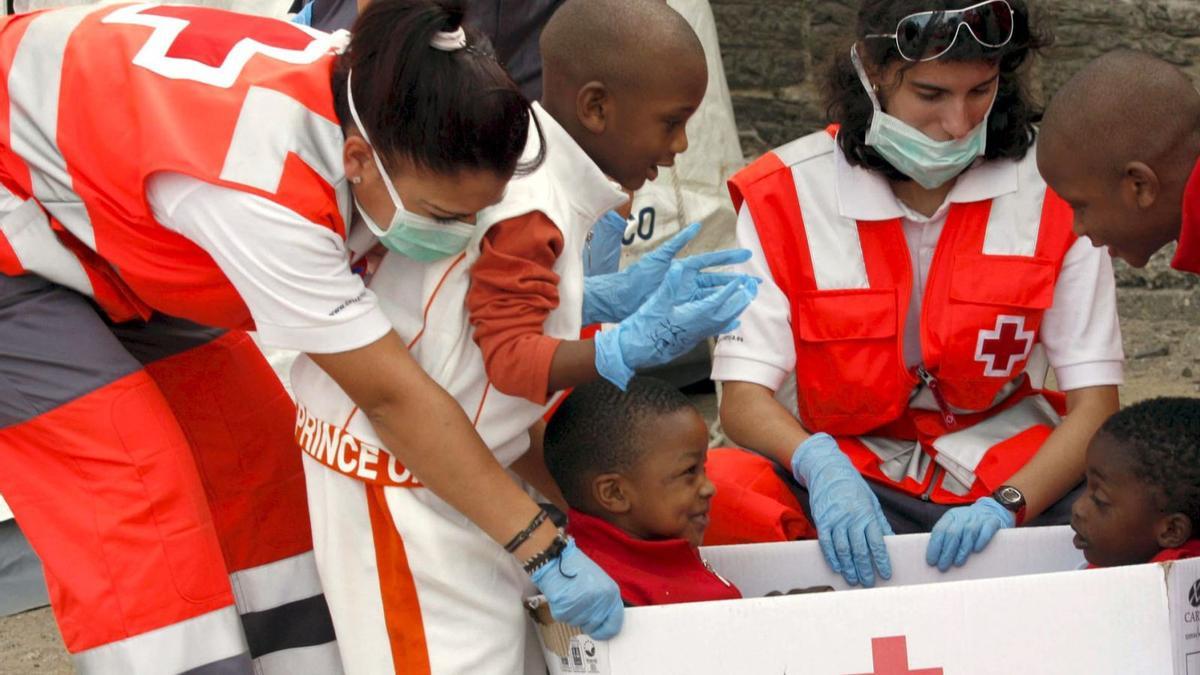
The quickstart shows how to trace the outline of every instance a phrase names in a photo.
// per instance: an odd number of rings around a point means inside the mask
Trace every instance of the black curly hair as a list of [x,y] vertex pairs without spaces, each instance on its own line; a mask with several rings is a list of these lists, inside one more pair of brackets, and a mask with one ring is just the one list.
[[[895,33],[899,21],[912,13],[959,9],[978,4],[979,0],[863,0],[859,8],[854,36],[847,36],[844,47],[831,56],[826,78],[825,95],[826,112],[830,121],[839,125],[838,143],[850,165],[866,167],[896,181],[910,180],[864,142],[873,114],[873,106],[850,59],[850,45],[857,43],[860,57],[868,71],[882,69],[895,62],[905,63],[897,73],[900,78],[913,64],[901,56],[893,39],[869,38],[865,36]],[[1041,120],[1042,108],[1034,103],[1028,90],[1027,60],[1052,41],[1049,32],[1034,29],[1029,3],[1024,0],[1007,0],[1014,13],[1014,34],[1008,44],[996,49],[985,48],[963,30],[950,50],[938,59],[944,61],[993,61],[999,63],[1000,73],[997,97],[988,121],[985,159],[1022,159],[1036,139],[1035,124]]]
[[588,503],[591,479],[600,474],[626,472],[638,462],[647,448],[640,440],[638,434],[646,421],[687,409],[695,409],[687,397],[669,383],[649,377],[639,376],[632,378],[625,392],[603,379],[575,388],[549,421],[544,438],[544,460],[569,505],[576,508]]
[[1164,510],[1169,513],[1181,513],[1189,517],[1194,527],[1200,527],[1200,399],[1164,397],[1140,402],[1123,409],[1112,416],[1101,426],[1101,431],[1116,441],[1116,446],[1130,461],[1136,478],[1147,485],[1160,490],[1165,498]]

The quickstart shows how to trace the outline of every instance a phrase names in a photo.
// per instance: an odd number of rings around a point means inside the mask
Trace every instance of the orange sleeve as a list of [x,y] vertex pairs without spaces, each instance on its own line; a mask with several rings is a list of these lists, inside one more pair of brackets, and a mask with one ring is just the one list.
[[547,401],[551,362],[560,340],[543,335],[544,320],[559,305],[558,276],[552,269],[563,249],[564,242],[560,231],[545,215],[536,212],[494,224],[481,241],[481,253],[471,271],[471,283],[467,298],[467,307],[471,323],[475,329],[474,338],[483,355],[486,373],[493,386],[502,393],[523,398],[541,404]]

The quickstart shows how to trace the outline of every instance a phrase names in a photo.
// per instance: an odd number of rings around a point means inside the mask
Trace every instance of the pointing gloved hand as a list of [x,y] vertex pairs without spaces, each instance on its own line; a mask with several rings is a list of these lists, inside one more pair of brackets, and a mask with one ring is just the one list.
[[623,623],[623,606],[618,585],[594,562],[579,549],[572,537],[560,556],[534,571],[530,578],[547,599],[553,619],[579,628],[595,639],[606,640],[615,636],[620,630]]
[[596,369],[601,376],[624,390],[637,369],[667,363],[684,354],[708,337],[733,330],[739,325],[737,318],[756,296],[759,280],[749,275],[729,275],[731,279],[718,282],[715,286],[706,286],[705,274],[688,259],[673,262],[655,293],[635,312],[612,329],[599,332],[594,339]]
[[817,433],[805,440],[793,453],[791,467],[796,480],[807,487],[810,497],[810,509],[818,531],[818,541],[825,558],[832,569],[841,574],[849,585],[874,586],[876,568],[883,579],[891,579],[892,570],[883,537],[894,534],[880,506],[876,496],[831,436],[825,433]]
[[605,214],[593,225],[584,250],[584,275],[588,277],[614,273],[618,273],[623,239],[628,221],[615,211],[610,211]]
[[1015,515],[991,497],[983,497],[973,504],[948,510],[938,521],[932,531],[926,554],[926,563],[932,566],[936,565],[940,571],[946,572],[952,564],[961,567],[972,553],[979,553],[986,547],[997,531],[1015,526]]
[[728,249],[694,255],[675,262],[674,257],[700,232],[700,223],[693,223],[669,239],[663,244],[623,271],[585,278],[583,309],[583,324],[620,322],[634,313],[657,291],[670,267],[678,261],[697,273],[689,279],[695,290],[714,288],[737,280],[742,275],[700,271],[706,268],[740,263],[749,260],[751,253],[745,249]]

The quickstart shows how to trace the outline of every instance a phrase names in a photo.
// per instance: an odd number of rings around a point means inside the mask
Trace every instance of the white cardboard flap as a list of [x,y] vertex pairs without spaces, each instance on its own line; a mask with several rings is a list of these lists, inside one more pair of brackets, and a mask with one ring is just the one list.
[[820,585],[846,589],[839,577],[829,572],[815,542],[719,547],[702,550],[715,569],[739,585],[748,599],[627,609],[623,632],[608,643],[575,634],[559,654],[545,653],[552,674],[587,673],[719,674],[800,673],[818,675],[870,675],[904,673],[911,675],[1061,675],[1200,674],[1200,561],[1077,571],[1083,557],[1070,544],[1070,528],[1020,528],[1001,532],[984,553],[972,557],[965,567],[943,574],[923,563],[928,534],[887,538],[895,573],[893,581],[877,589],[775,597],[752,597],[769,591]]
[[674,674],[783,673],[850,675],[881,673],[915,673],[921,675],[1118,675],[1172,673],[1171,638],[1163,573],[1158,566],[1142,566],[888,588],[850,593],[846,592],[640,608],[628,611],[623,632],[607,644],[607,659],[596,672]]
[[[942,573],[925,563],[925,552],[930,537],[928,533],[885,537],[893,570],[892,581],[877,580],[877,587],[901,585],[926,584],[1072,570],[1079,568],[1085,562],[1081,552],[1073,547],[1073,531],[1067,526],[1001,530],[983,552],[971,556],[965,566]],[[839,574],[832,572],[826,563],[817,542],[810,540],[783,543],[738,545],[702,548],[701,555],[723,576],[739,587],[745,597],[761,597],[772,591],[786,591],[793,588],[827,585],[837,590],[858,590],[847,585]]]
[[1170,616],[1172,628],[1175,662],[1175,674],[1180,675],[1200,675],[1200,559],[1189,559],[1162,564],[1166,570]]

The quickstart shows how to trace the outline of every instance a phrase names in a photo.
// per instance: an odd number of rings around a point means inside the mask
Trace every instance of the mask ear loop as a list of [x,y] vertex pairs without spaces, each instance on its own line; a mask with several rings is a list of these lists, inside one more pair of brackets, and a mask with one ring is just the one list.
[[351,115],[357,129],[371,149],[373,159],[383,179],[384,185],[398,212],[406,211],[389,175],[365,130],[365,126],[361,122],[354,103],[351,84],[352,80],[352,69],[347,72],[346,88],[347,92],[347,100]]
[[862,84],[866,92],[872,103],[875,113],[882,112],[881,104],[876,94],[876,87],[870,81],[857,51],[857,43],[852,45],[850,52],[851,61]]

